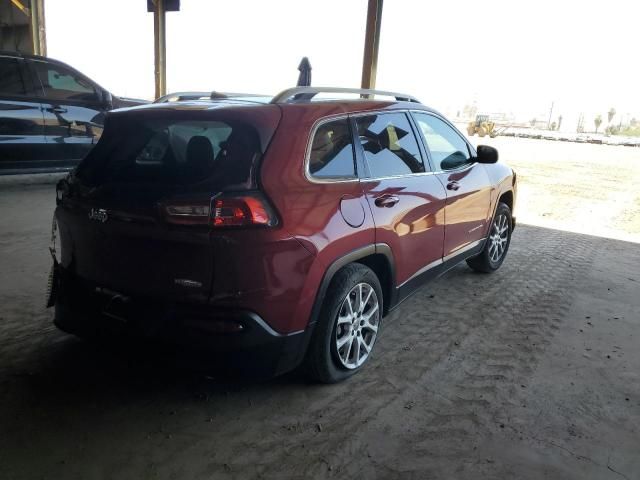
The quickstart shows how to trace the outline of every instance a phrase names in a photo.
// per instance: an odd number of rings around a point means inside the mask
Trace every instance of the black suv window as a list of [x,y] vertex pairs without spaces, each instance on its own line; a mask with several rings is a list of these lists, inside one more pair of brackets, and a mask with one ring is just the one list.
[[313,177],[324,178],[352,178],[356,175],[354,159],[353,144],[348,119],[345,118],[321,124],[316,130],[312,142],[309,160],[309,172]]
[[5,57],[0,57],[0,94],[11,95],[25,95],[26,91],[19,64],[17,59]]
[[70,70],[62,66],[58,65],[49,64],[45,62],[35,61],[33,64],[44,91],[44,97],[48,99],[57,100],[65,100],[95,102],[99,100],[95,89],[93,85]]
[[366,160],[372,177],[382,177],[424,172],[425,168],[419,152],[418,144],[407,116],[403,113],[382,113],[384,114],[369,115],[356,118],[359,139],[364,150]]
[[428,147],[432,157],[436,171],[456,169],[471,162],[471,156],[467,144],[463,138],[452,128],[442,120],[434,116],[420,113],[414,113],[414,117],[425,138]]

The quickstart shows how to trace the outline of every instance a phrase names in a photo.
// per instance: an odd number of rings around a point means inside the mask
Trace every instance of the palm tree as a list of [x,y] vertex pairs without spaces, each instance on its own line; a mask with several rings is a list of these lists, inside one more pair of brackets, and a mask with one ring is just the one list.
[[601,115],[599,115],[594,119],[595,129],[595,133],[599,132],[598,131],[598,129],[602,123],[602,119]]
[[608,123],[610,124],[612,120],[616,113],[616,112],[615,108],[612,107],[608,112]]

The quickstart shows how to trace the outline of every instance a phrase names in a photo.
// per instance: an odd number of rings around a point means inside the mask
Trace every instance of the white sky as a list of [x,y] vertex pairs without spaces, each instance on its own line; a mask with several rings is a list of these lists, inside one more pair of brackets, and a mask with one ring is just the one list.
[[[385,0],[383,14],[377,88],[413,93],[425,103],[451,115],[475,100],[481,111],[513,113],[523,119],[547,119],[551,102],[555,101],[554,116],[564,115],[563,126],[574,130],[577,113],[584,112],[589,119],[613,107],[622,115],[640,116],[640,61],[637,54],[640,38],[637,27],[640,16],[640,2],[633,0],[583,1],[553,0],[520,1],[498,0],[485,1],[471,0]],[[300,57],[309,56],[313,67],[313,86],[360,86],[367,0],[181,0],[181,11],[167,13],[167,82],[169,91],[194,90],[248,91],[271,94],[295,84]],[[153,15],[146,12],[146,0],[46,0],[48,55],[69,63],[117,95],[152,99],[154,91],[153,64]]]

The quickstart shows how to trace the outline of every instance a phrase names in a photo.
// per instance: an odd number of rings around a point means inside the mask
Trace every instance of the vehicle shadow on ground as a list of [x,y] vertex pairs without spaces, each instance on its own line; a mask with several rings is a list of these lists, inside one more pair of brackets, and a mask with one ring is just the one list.
[[204,389],[211,393],[274,384],[309,384],[301,369],[276,377],[260,371],[253,365],[231,361],[202,352],[195,352],[169,345],[160,345],[133,338],[119,338],[109,342],[80,339],[60,333],[62,337],[54,350],[49,352],[37,362],[43,366],[41,371],[29,373],[35,375],[40,374],[53,393],[57,390],[68,392],[68,387],[72,385],[77,392],[83,382],[99,396],[102,390],[111,392],[128,391],[132,383],[160,394],[164,388]]

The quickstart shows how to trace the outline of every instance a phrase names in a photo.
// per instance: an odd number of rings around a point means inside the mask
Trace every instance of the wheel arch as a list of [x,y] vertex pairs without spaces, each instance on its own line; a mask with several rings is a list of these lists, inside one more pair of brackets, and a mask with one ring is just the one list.
[[377,252],[351,263],[359,263],[371,269],[379,279],[383,295],[383,316],[387,314],[391,306],[395,283],[394,279],[395,277],[392,265],[387,255],[379,252]]
[[498,199],[498,203],[505,203],[513,213],[514,201],[514,194],[512,190],[508,190],[504,192],[503,192]]
[[396,301],[395,276],[395,265],[393,255],[389,246],[385,244],[371,244],[352,251],[333,261],[326,270],[317,292],[310,318],[310,324],[315,324],[319,317],[321,309],[325,299],[328,288],[337,272],[346,266],[353,263],[359,263],[368,267],[378,276],[383,292],[383,315],[387,313],[392,306]]

